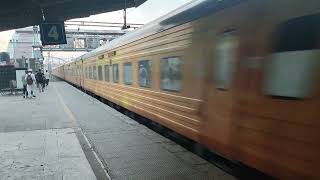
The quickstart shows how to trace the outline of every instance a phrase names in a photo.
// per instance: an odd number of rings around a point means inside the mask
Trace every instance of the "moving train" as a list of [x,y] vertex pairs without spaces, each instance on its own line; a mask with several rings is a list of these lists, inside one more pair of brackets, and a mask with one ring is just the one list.
[[316,0],[301,1],[301,0],[198,0],[190,3],[148,24],[55,69],[54,75],[160,124],[201,144],[231,160],[237,161],[259,170],[278,179],[320,179],[320,86],[319,72],[320,54],[320,1]]

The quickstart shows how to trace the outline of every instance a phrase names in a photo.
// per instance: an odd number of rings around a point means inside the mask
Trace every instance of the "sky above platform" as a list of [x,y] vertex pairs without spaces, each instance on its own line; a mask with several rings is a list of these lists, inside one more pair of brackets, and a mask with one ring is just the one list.
[[[149,0],[137,8],[131,8],[127,10],[127,23],[140,23],[145,24],[157,18],[162,16],[175,9],[193,0],[160,0],[162,1],[156,0]],[[104,13],[84,18],[76,19],[75,20],[91,21],[108,22],[123,22],[123,11],[116,11],[114,12]],[[0,32],[0,51],[6,51],[8,43],[12,36],[15,30],[10,30],[8,31]]]

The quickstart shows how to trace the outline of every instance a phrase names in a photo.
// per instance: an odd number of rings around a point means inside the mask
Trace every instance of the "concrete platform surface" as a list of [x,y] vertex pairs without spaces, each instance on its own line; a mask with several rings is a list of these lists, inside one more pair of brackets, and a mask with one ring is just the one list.
[[83,152],[73,129],[69,128],[65,129],[38,130],[32,131],[24,131],[4,133],[0,133],[0,179],[7,180],[29,179],[42,180],[95,180],[96,178]]
[[[0,132],[5,132],[9,133],[14,132],[21,133],[21,135],[33,129],[37,134],[39,129],[45,130],[41,136],[39,141],[43,140],[48,132],[55,132],[63,134],[64,130],[51,130],[56,129],[74,128],[78,138],[80,137],[78,133],[79,130],[84,138],[79,140],[82,148],[97,179],[132,180],[150,179],[179,180],[234,180],[235,178],[218,168],[183,148],[179,145],[160,135],[88,95],[64,82],[52,82],[44,93],[40,94],[34,99],[24,99],[18,96],[4,97],[0,97]],[[67,144],[68,139],[64,139],[62,136],[51,137],[52,141],[46,141],[46,146],[55,146],[50,143],[58,142],[63,145]],[[7,142],[4,138],[0,138],[0,144]],[[69,149],[60,149],[62,154]],[[71,171],[56,171],[66,174]],[[5,156],[0,155],[3,160],[9,159]],[[66,162],[66,166],[70,165],[74,161]],[[106,177],[100,175],[105,172],[108,173]],[[11,148],[15,148],[18,146],[16,142]],[[71,148],[77,152],[82,149],[78,146],[78,150]],[[66,134],[76,137],[74,133]],[[86,154],[91,151],[95,155]],[[63,168],[63,164],[56,166]],[[91,171],[86,165],[87,171]],[[0,170],[0,176],[4,172]],[[25,151],[27,156],[29,152]],[[6,137],[6,133],[2,134]]]

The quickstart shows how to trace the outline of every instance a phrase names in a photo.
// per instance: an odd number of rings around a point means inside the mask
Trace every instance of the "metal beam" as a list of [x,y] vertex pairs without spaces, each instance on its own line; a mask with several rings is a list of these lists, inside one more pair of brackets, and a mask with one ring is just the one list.
[[[73,23],[75,24],[70,23],[66,23],[65,25],[70,26],[80,26],[95,27],[121,27],[124,25],[105,25],[91,24],[79,24]],[[133,27],[135,27],[134,25]]]
[[[109,22],[105,22],[89,21],[81,21],[72,20],[64,22],[67,24],[70,23],[86,23],[101,24],[112,24],[123,25],[123,23]],[[129,25],[134,25],[141,26],[145,24],[137,23],[126,23]]]

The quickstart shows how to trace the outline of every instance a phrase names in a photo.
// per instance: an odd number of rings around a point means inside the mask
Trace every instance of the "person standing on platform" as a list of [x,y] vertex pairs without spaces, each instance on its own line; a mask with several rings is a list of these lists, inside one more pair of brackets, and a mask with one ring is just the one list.
[[29,69],[28,72],[25,77],[25,81],[27,82],[27,88],[28,98],[36,97],[34,93],[35,93],[34,89],[34,85],[36,81],[35,76],[32,72],[32,69]]
[[27,96],[27,83],[25,77],[28,73],[28,71],[25,71],[25,75],[21,77],[23,78],[21,80],[23,84],[23,98],[26,98]]

